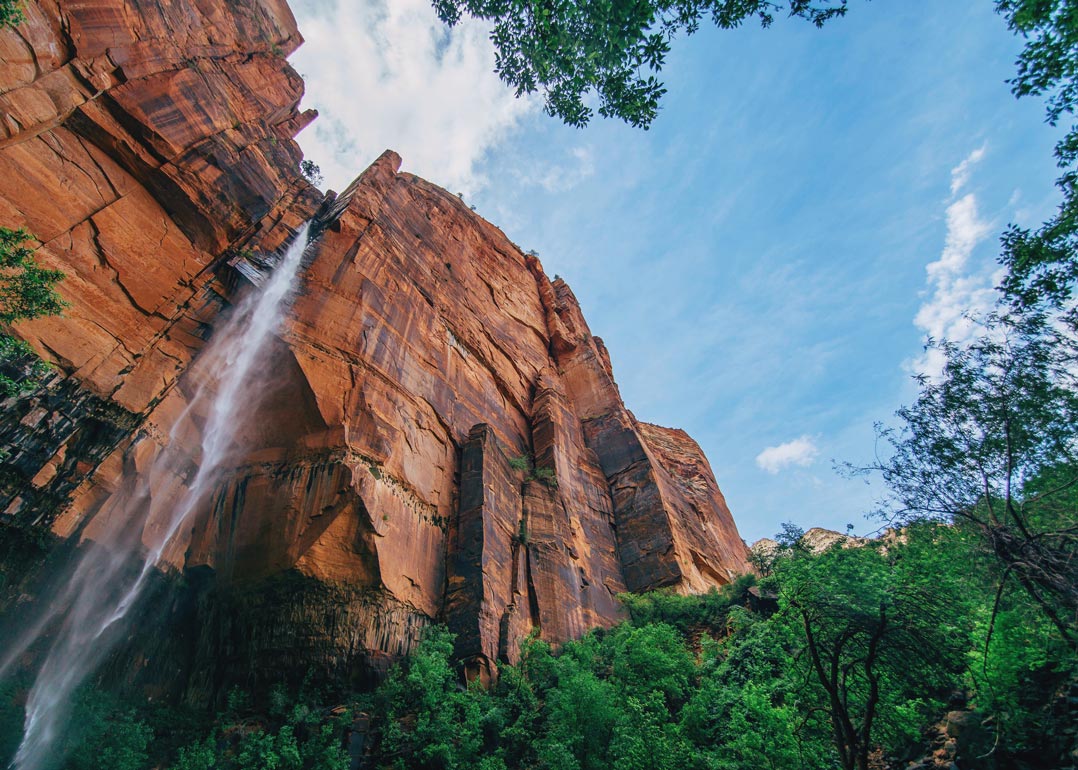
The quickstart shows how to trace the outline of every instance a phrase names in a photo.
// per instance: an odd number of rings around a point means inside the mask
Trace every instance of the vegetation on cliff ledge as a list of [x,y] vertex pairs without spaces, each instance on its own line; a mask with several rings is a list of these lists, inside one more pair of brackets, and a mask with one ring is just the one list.
[[24,17],[20,0],[0,0],[0,29],[7,27],[14,27],[23,21]]
[[[20,321],[60,313],[66,305],[54,287],[65,275],[60,271],[42,268],[35,259],[33,250],[24,244],[34,239],[25,231],[0,227],[0,330]],[[48,370],[27,343],[5,332],[0,331],[0,399],[14,395],[40,380]]]

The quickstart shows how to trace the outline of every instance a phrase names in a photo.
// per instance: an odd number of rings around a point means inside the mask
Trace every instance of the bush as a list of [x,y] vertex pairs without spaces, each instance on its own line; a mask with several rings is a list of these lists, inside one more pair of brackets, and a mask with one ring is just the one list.
[[[0,226],[0,326],[8,326],[19,321],[60,313],[66,305],[54,288],[65,275],[60,271],[44,269],[37,264],[33,250],[24,245],[34,238],[24,230],[11,230]],[[47,373],[48,369],[27,344],[9,334],[0,332],[0,398],[10,397],[38,383]],[[6,0],[0,0],[0,24],[11,10]]]
[[24,19],[24,15],[19,0],[0,0],[0,28],[7,27],[14,27],[21,23]]

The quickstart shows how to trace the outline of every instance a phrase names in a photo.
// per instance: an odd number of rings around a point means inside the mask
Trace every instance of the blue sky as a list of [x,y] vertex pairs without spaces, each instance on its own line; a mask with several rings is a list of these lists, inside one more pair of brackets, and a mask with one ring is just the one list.
[[1009,221],[1036,225],[1056,203],[1051,149],[1059,132],[1044,124],[1041,102],[1013,99],[1006,84],[1020,46],[987,0],[852,0],[849,15],[818,30],[803,22],[780,20],[768,31],[751,26],[728,32],[707,28],[675,43],[663,76],[668,88],[662,111],[650,132],[599,119],[583,130],[567,128],[543,114],[536,101],[515,100],[490,72],[494,58],[481,24],[467,24],[448,35],[423,0],[352,4],[345,0],[292,0],[306,44],[291,60],[309,82],[306,103],[323,114],[299,139],[307,154],[322,166],[329,187],[340,189],[388,146],[402,154],[405,169],[458,192],[523,248],[538,251],[548,274],[561,274],[573,287],[594,333],[605,338],[625,401],[639,419],[687,429],[704,448],[746,541],[773,535],[783,522],[869,532],[879,525],[864,518],[880,490],[835,474],[832,460],[859,462],[873,456],[873,421],[885,420],[915,395],[910,372],[936,365],[921,352],[925,333],[960,338],[968,333],[961,313],[990,303],[998,235]]

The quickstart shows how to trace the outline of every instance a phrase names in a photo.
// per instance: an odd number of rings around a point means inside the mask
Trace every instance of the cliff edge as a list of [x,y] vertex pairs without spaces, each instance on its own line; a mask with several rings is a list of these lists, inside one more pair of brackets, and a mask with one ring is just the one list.
[[[0,35],[0,225],[27,228],[41,241],[41,261],[65,271],[66,316],[29,322],[16,329],[63,374],[35,393],[5,404],[0,439],[9,452],[0,469],[0,559],[10,562],[23,535],[47,528],[61,543],[90,540],[103,519],[128,516],[140,469],[147,468],[190,401],[186,370],[243,278],[232,266],[278,247],[311,217],[316,232],[298,295],[260,386],[265,398],[227,475],[162,565],[189,577],[169,595],[185,632],[166,645],[176,670],[124,674],[197,700],[220,692],[229,683],[311,671],[361,685],[411,648],[426,623],[447,622],[471,676],[489,677],[495,660],[515,660],[520,640],[530,632],[556,643],[621,619],[617,593],[664,587],[693,593],[726,583],[746,568],[746,550],[704,455],[684,432],[641,423],[623,405],[602,340],[592,335],[571,290],[450,193],[400,170],[400,158],[388,151],[340,195],[325,198],[302,178],[294,135],[314,114],[297,111],[303,83],[283,58],[301,42],[288,7],[273,0],[158,3],[103,0],[79,4],[31,3],[26,24]],[[137,494],[174,495],[198,462],[196,436],[180,435],[191,464]],[[0,612],[26,612],[36,569],[0,594]],[[167,643],[144,641],[143,660]]]

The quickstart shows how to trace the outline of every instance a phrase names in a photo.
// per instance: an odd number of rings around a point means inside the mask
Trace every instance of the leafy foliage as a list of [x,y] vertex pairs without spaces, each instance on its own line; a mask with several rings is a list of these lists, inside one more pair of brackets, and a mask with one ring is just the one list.
[[555,469],[536,465],[533,458],[529,453],[518,456],[509,458],[508,463],[512,469],[524,472],[525,481],[538,481],[548,487],[557,488],[558,484]]
[[[33,251],[24,244],[34,238],[24,230],[16,230],[0,227],[0,327],[21,321],[60,313],[66,305],[54,288],[64,276],[62,272],[43,268],[35,260]],[[32,385],[49,371],[26,343],[6,333],[0,333],[0,399],[12,396]],[[3,12],[0,7],[0,19]]]
[[[48,770],[143,770],[149,766],[149,748],[153,733],[146,720],[135,708],[106,693],[87,688],[77,694],[71,722],[58,742],[59,750]],[[28,682],[16,679],[0,685],[0,762],[6,767],[18,747],[23,719],[22,701]]]
[[322,184],[323,180],[323,176],[319,165],[309,159],[304,159],[300,164],[300,169],[301,173],[306,180],[316,187]]
[[[1069,750],[1067,714],[1056,706],[1078,669],[1056,630],[1024,592],[1008,593],[994,614],[996,561],[983,551],[977,529],[964,520],[958,526],[919,523],[867,546],[814,553],[787,538],[776,554],[770,588],[778,593],[779,609],[763,615],[752,610],[752,576],[700,597],[659,593],[624,598],[631,619],[611,629],[596,629],[556,650],[533,635],[524,641],[517,665],[500,665],[498,680],[488,688],[463,683],[452,655],[453,637],[442,627],[431,627],[417,648],[373,693],[353,695],[352,711],[370,714],[366,767],[385,769],[701,770],[865,768],[871,755],[916,756],[922,731],[949,709],[953,691],[963,691],[998,730],[1000,767],[1019,758],[1064,757]],[[350,759],[344,749],[348,712],[337,716],[280,686],[256,698],[234,689],[224,712],[211,721],[187,726],[177,710],[133,709],[115,698],[75,709],[67,767],[197,770],[344,770]],[[20,721],[18,685],[0,691],[0,728]],[[9,755],[18,730],[0,730]]]
[[646,2],[544,2],[537,0],[494,2],[487,0],[433,0],[438,16],[449,25],[457,24],[464,14],[493,23],[491,39],[496,49],[496,74],[519,95],[542,93],[547,113],[573,126],[585,126],[595,113],[589,104],[591,93],[597,97],[600,116],[616,117],[636,127],[648,128],[656,116],[665,88],[656,76],[662,70],[672,39],[679,33],[692,34],[707,17],[721,29],[732,29],[752,19],[767,27],[781,14],[804,19],[817,26],[845,13],[848,0],[650,0]]
[[0,30],[4,27],[15,27],[24,20],[24,16],[20,0],[0,0]]
[[[140,770],[148,765],[149,757],[147,749],[153,734],[146,723],[136,717],[134,710],[129,708],[97,709],[92,708],[83,708],[83,715],[89,714],[89,720],[82,723],[81,728],[85,736],[77,750],[71,752],[64,770]],[[101,701],[90,701],[95,705]]]
[[1004,746],[1013,755],[1031,759],[1061,755],[1059,747],[1054,745],[1070,726],[1068,715],[1056,709],[1056,701],[1044,694],[1061,692],[1078,677],[1078,659],[1069,651],[1055,628],[1043,614],[1018,595],[1004,596],[1004,602],[997,615],[985,608],[978,619],[977,635],[979,643],[971,653],[970,670],[975,683],[975,703],[980,710],[993,715]]
[[469,767],[482,742],[480,728],[483,700],[460,688],[456,671],[452,663],[452,637],[444,628],[436,627],[429,631],[406,665],[395,670],[375,697],[375,712],[384,715],[382,745],[385,755],[412,757],[408,766],[451,769]]
[[[348,757],[342,747],[343,723],[347,713],[335,718],[282,689],[277,692],[268,714],[257,714],[248,707],[249,699],[237,690],[230,696],[228,709],[211,722],[205,715],[182,708],[126,701],[92,686],[79,691],[72,715],[48,770],[145,770],[168,767],[172,770],[348,770]],[[0,763],[6,768],[17,747],[21,732],[26,681],[15,680],[0,684]]]
[[829,715],[842,768],[867,770],[871,751],[879,742],[892,750],[915,739],[931,712],[923,710],[926,703],[942,697],[959,684],[972,638],[968,612],[961,604],[964,593],[961,579],[953,567],[938,562],[931,546],[932,531],[922,528],[906,532],[907,545],[885,547],[879,543],[854,548],[834,547],[814,558],[797,551],[777,565],[781,605],[789,618],[802,626],[804,655],[800,661],[806,680],[812,680],[819,707]]
[[641,626],[657,623],[670,625],[686,636],[705,629],[724,628],[732,608],[746,605],[748,598],[748,591],[756,581],[752,575],[743,575],[721,591],[712,590],[705,594],[688,596],[664,590],[658,590],[643,594],[623,594],[619,598],[628,611],[634,625]]
[[36,262],[32,250],[24,245],[34,238],[24,230],[12,230],[0,227],[0,308],[0,323],[9,324],[22,320],[60,313],[66,305],[55,291],[55,284],[64,278],[63,272],[41,268]]
[[[1073,126],[1057,144],[1054,156],[1063,173],[1057,182],[1064,198],[1056,214],[1036,230],[1012,225],[1004,235],[1002,261],[1009,270],[1002,287],[1017,306],[1031,307],[1043,302],[1062,306],[1071,298],[1078,273],[1078,165],[1078,126]],[[1045,98],[1047,119],[1051,125],[1074,116],[1078,100],[1078,8],[1069,0],[996,0],[997,11],[1005,17],[1011,30],[1025,38],[1027,42],[1017,61],[1017,75],[1010,82],[1015,96],[1041,96]]]
[[1078,444],[1078,338],[1072,321],[1034,311],[989,319],[987,333],[968,347],[945,342],[936,344],[947,360],[940,379],[920,378],[921,392],[915,404],[899,411],[902,428],[881,430],[881,436],[890,447],[891,455],[866,469],[880,472],[891,491],[884,515],[902,521],[925,519],[968,522],[980,535],[984,547],[998,559],[1001,583],[1013,578],[1056,626],[1063,638],[1077,646],[1078,589],[1072,568],[1078,559],[1078,489]]
[[280,685],[270,693],[268,713],[260,714],[253,710],[246,694],[238,690],[229,693],[227,710],[217,721],[216,729],[207,736],[180,748],[171,770],[200,770],[211,768],[215,770],[347,770],[349,760],[342,747],[343,725],[348,713],[332,717],[323,710],[312,706],[305,697],[291,694]]
[[[470,767],[568,768],[572,770],[620,770],[624,768],[740,768],[759,765],[775,768],[865,767],[869,750],[905,748],[944,709],[943,698],[962,683],[975,626],[953,549],[968,547],[968,540],[947,540],[936,527],[923,527],[885,548],[834,549],[818,556],[789,544],[778,558],[773,584],[781,588],[782,611],[766,618],[746,608],[751,577],[704,596],[689,597],[663,593],[623,597],[632,620],[613,629],[594,631],[554,652],[546,643],[532,638],[525,643],[518,666],[502,666],[500,679],[491,690],[454,686],[448,637],[438,630],[423,643],[410,663],[379,690],[377,713],[387,715],[376,727],[382,738],[374,754],[384,766],[433,768]],[[814,670],[813,658],[838,665],[835,699]],[[839,720],[856,720],[859,733],[853,746],[836,738],[836,700]]]
[[8,334],[0,333],[0,398],[7,398],[31,387],[49,373],[49,367],[37,357],[35,352],[27,343]]

